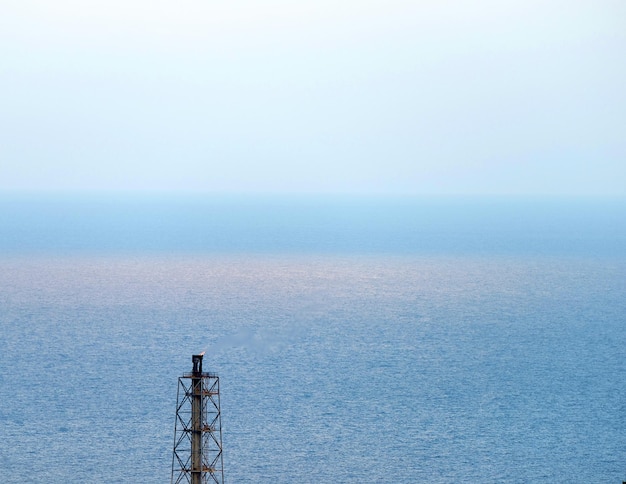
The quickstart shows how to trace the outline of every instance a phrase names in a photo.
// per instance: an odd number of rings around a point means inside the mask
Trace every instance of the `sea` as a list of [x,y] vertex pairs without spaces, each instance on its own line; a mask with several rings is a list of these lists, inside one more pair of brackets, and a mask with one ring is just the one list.
[[191,370],[191,355],[205,351],[204,370],[219,374],[225,482],[238,483],[620,483],[626,480],[626,199],[524,198],[245,197],[241,196],[3,194],[0,198],[0,483],[170,483],[178,377]]

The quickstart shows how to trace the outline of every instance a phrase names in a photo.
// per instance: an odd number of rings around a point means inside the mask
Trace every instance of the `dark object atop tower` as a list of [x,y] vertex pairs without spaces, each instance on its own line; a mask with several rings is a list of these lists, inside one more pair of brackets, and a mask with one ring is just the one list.
[[203,353],[196,355],[192,355],[193,369],[193,373],[194,375],[198,375],[202,373],[202,364],[204,353]]

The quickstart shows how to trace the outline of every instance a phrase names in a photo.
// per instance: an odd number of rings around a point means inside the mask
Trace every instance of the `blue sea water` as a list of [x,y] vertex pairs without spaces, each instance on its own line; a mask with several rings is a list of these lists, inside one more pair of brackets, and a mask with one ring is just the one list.
[[0,482],[169,482],[178,375],[190,370],[192,354],[206,349],[205,367],[220,374],[225,476],[227,482],[309,483],[318,482],[525,482],[620,482],[626,479],[626,209],[624,201],[562,200],[186,199],[29,198],[12,196],[0,200]]

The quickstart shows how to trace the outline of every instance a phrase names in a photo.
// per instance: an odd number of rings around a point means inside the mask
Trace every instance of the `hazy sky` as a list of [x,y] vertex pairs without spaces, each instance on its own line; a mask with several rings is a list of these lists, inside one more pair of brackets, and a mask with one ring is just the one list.
[[379,0],[227,0],[2,0],[0,7],[0,190],[179,190],[209,192],[435,194],[626,195],[626,1],[484,0]]

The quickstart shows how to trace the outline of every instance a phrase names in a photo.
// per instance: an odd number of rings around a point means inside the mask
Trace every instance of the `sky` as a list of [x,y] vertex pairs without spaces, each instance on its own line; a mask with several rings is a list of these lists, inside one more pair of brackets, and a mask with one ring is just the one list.
[[97,191],[294,194],[626,196],[626,3],[621,0],[464,0],[316,0],[218,1],[210,0],[3,0],[0,6],[0,191],[48,192]]

